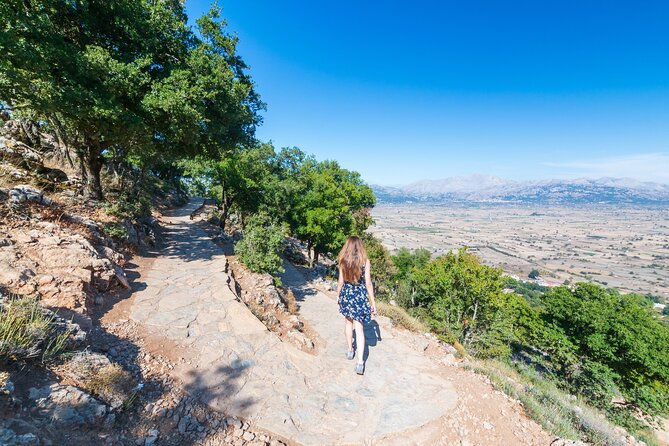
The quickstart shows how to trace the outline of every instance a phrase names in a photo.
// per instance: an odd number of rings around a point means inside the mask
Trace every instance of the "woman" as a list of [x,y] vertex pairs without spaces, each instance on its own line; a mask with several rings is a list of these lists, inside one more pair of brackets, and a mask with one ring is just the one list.
[[375,300],[370,271],[371,265],[360,237],[353,236],[348,238],[338,257],[339,270],[338,289],[338,296],[339,311],[345,318],[345,335],[348,347],[346,355],[347,359],[352,360],[355,356],[352,341],[353,330],[355,327],[358,358],[356,372],[361,375],[364,373],[364,357],[365,338],[363,324],[371,320],[371,315],[376,313]]

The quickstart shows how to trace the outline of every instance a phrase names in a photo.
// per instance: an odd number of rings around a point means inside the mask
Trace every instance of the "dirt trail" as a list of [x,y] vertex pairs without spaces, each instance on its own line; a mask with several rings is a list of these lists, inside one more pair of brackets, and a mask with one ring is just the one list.
[[292,288],[300,302],[302,315],[318,333],[321,343],[317,356],[309,355],[286,343],[265,328],[228,288],[224,254],[188,216],[199,203],[192,200],[188,205],[163,218],[167,242],[147,271],[141,271],[130,311],[131,318],[140,323],[151,336],[168,339],[177,345],[184,359],[174,372],[185,384],[187,391],[215,409],[244,417],[257,426],[299,444],[481,444],[550,444],[550,437],[520,413],[520,407],[492,389],[482,378],[459,368],[445,366],[422,352],[422,337],[393,328],[387,318],[378,318],[366,327],[368,340],[367,369],[364,376],[356,376],[353,362],[344,358],[343,326],[333,294],[318,291],[307,282],[299,270],[288,264],[282,282]]

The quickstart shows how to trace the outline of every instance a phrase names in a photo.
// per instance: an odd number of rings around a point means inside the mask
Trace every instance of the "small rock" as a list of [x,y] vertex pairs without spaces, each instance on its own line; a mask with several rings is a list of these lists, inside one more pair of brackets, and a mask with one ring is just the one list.
[[181,434],[185,434],[187,426],[188,426],[190,419],[189,421],[188,417],[182,417],[179,421],[177,426],[178,430]]
[[255,434],[253,434],[253,433],[248,431],[243,434],[242,438],[247,441],[251,441],[255,439]]
[[241,429],[243,424],[239,419],[227,417],[226,420],[228,426],[232,426],[236,429]]

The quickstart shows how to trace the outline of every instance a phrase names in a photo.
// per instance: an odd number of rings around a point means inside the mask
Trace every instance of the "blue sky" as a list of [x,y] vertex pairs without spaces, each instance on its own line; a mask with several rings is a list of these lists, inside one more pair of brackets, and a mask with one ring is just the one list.
[[[321,159],[336,159],[345,167],[360,171],[367,182],[387,185],[477,173],[490,174],[512,179],[566,178],[614,176],[669,183],[669,1],[656,1],[466,1],[358,2],[271,1],[232,0],[219,2],[230,30],[239,36],[239,52],[246,61],[267,108],[257,136],[278,146],[297,146]],[[185,1],[191,20],[205,12],[211,2],[200,0]]]

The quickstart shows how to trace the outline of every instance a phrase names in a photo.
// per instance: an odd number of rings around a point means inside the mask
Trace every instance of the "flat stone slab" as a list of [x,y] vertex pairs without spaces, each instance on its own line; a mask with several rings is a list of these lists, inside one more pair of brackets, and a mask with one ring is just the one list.
[[282,278],[284,285],[292,288],[301,304],[301,314],[319,334],[320,342],[317,356],[308,354],[282,341],[265,327],[228,289],[224,254],[188,216],[201,203],[192,199],[189,204],[165,218],[167,243],[148,271],[143,271],[135,283],[136,290],[130,316],[154,335],[167,337],[188,351],[189,361],[175,368],[175,374],[184,381],[187,391],[215,409],[247,418],[260,428],[302,444],[358,444],[381,439],[405,430],[415,430],[444,415],[455,406],[457,396],[450,381],[445,378],[437,364],[393,336],[388,321],[373,321],[366,326],[367,358],[365,375],[359,377],[354,370],[354,362],[345,359],[344,323],[333,298],[310,287],[300,272],[289,263]]

